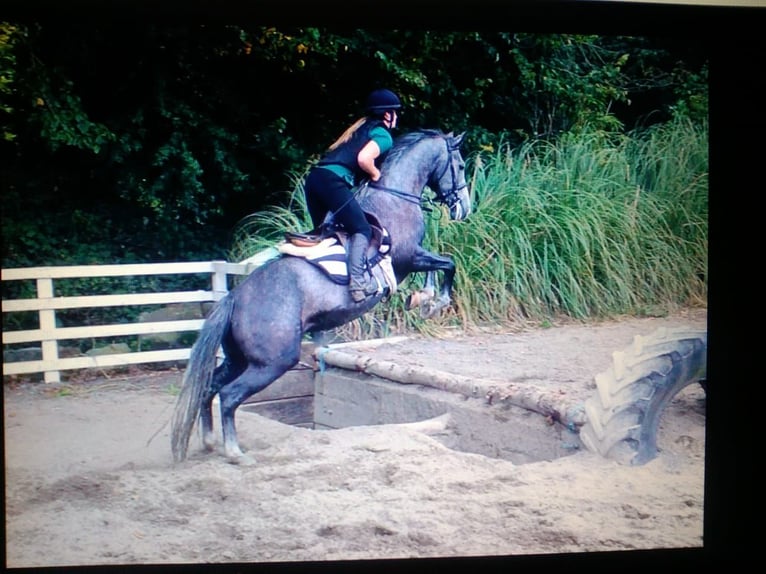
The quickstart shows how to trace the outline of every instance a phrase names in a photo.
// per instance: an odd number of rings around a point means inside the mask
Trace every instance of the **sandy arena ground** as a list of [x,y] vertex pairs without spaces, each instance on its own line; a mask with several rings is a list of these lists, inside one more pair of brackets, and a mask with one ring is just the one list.
[[[703,544],[706,396],[698,386],[688,387],[667,410],[662,426],[659,457],[642,467],[627,467],[585,451],[554,460],[517,465],[507,461],[451,450],[415,425],[386,425],[319,431],[288,426],[243,410],[238,415],[240,442],[257,459],[254,467],[228,465],[220,453],[202,454],[195,436],[189,460],[174,466],[170,452],[169,423],[181,372],[163,372],[128,378],[116,377],[64,384],[5,384],[4,393],[6,508],[6,554],[8,567],[86,565],[335,561],[395,558],[559,554],[635,549],[700,548]],[[572,380],[588,386],[594,374],[610,365],[610,353],[628,344],[636,334],[649,334],[660,326],[706,326],[704,309],[666,317],[466,336],[427,345],[428,359],[440,368],[458,371],[460,361],[498,377],[507,371],[504,356],[531,370],[534,362],[558,372],[568,371]]]

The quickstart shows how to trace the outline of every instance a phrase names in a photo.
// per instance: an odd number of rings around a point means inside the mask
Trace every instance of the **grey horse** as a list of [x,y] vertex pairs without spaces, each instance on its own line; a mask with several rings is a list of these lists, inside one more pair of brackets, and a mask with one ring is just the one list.
[[[235,411],[249,397],[265,388],[298,363],[303,335],[338,327],[364,314],[380,302],[385,292],[356,303],[350,297],[348,287],[333,282],[317,267],[298,257],[282,256],[259,267],[217,303],[207,318],[193,347],[172,418],[172,451],[175,462],[186,459],[191,433],[199,417],[204,448],[214,450],[212,402],[219,395],[225,457],[232,463],[249,464],[254,461],[240,449],[235,428]],[[421,200],[426,186],[435,191],[438,200],[447,205],[453,220],[462,220],[471,213],[471,202],[465,176],[465,164],[459,150],[463,137],[434,130],[421,130],[404,135],[396,141],[381,167],[381,179],[360,189],[358,199],[363,209],[374,216],[390,233],[392,266],[398,283],[412,272],[427,272],[427,284],[433,284],[433,273],[443,271],[443,280],[438,299],[438,307],[449,305],[456,264],[448,257],[429,252],[420,245],[426,235]],[[221,365],[216,367],[216,353],[222,345],[225,357]]]

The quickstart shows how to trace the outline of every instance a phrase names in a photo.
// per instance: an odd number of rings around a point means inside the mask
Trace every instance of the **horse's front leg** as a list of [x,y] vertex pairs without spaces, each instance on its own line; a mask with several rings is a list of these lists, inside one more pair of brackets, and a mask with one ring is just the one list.
[[437,315],[451,304],[451,292],[456,270],[455,262],[449,257],[435,254],[419,247],[414,256],[412,270],[426,272],[426,283],[423,291],[433,293],[435,292],[435,271],[443,271],[443,279],[438,299],[429,301],[425,298],[420,302],[422,318],[429,318]]

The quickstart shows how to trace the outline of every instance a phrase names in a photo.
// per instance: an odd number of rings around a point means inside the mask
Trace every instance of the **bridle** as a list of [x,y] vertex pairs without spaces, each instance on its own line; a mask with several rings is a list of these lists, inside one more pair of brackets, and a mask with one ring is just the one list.
[[[443,138],[446,144],[448,153],[447,162],[436,181],[441,181],[449,168],[452,180],[452,188],[447,194],[438,189],[439,200],[443,203],[451,210],[460,202],[459,192],[468,186],[466,182],[458,186],[458,175],[452,157],[453,152],[459,150],[459,144],[455,143],[454,138],[451,137],[447,138]],[[430,211],[429,207],[420,204],[425,200],[420,196],[416,195],[389,187],[383,186],[376,182],[369,181],[359,187],[359,192],[366,186],[382,191],[386,192],[401,198],[408,202],[420,205],[423,210]]]
[[457,185],[458,175],[456,171],[455,164],[452,160],[452,153],[459,150],[459,144],[456,144],[454,137],[445,138],[448,154],[447,162],[437,180],[440,181],[446,173],[447,169],[450,169],[452,182],[452,188],[450,192],[446,194],[441,194],[440,199],[452,210],[456,204],[460,202],[459,193],[462,189],[467,188],[467,183],[465,182],[461,185]]

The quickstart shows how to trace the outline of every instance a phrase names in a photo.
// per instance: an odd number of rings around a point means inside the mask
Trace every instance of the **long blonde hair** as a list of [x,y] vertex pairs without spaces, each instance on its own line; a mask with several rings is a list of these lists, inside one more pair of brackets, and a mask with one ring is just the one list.
[[332,151],[344,143],[346,143],[353,135],[368,119],[367,117],[362,117],[353,124],[346,129],[333,144],[329,146],[328,151]]

